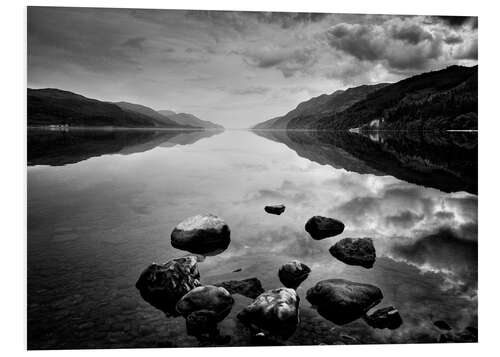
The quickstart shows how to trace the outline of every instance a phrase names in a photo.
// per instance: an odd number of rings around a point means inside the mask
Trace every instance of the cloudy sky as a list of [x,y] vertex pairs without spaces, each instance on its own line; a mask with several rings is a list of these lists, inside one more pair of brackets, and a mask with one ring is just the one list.
[[73,91],[92,98],[110,101],[127,101],[161,109],[192,113],[203,119],[219,123],[229,128],[243,128],[285,113],[302,101],[321,94],[362,84],[396,81],[420,72],[442,68],[452,64],[477,65],[477,18],[376,15],[239,12],[29,7],[28,12],[28,86],[34,88],[53,87]]

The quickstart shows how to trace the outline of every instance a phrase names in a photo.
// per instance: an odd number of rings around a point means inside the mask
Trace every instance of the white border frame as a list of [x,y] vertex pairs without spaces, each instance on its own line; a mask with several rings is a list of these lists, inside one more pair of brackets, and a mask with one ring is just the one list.
[[498,182],[497,153],[499,149],[496,136],[500,131],[500,119],[496,110],[498,100],[499,34],[498,8],[493,1],[421,0],[412,2],[392,0],[356,0],[344,2],[313,0],[302,1],[290,0],[249,0],[237,2],[225,0],[170,0],[166,1],[154,0],[77,0],[25,1],[3,2],[1,27],[3,36],[2,65],[4,81],[1,86],[3,114],[1,144],[2,162],[4,166],[2,178],[2,248],[2,303],[3,311],[1,322],[2,351],[11,355],[26,354],[26,124],[26,6],[66,6],[183,9],[323,12],[344,13],[453,15],[479,16],[479,63],[479,217],[479,344],[426,344],[292,347],[211,348],[198,349],[147,349],[113,350],[57,351],[31,352],[43,355],[78,355],[91,353],[95,355],[162,355],[176,353],[188,356],[197,354],[225,356],[237,354],[243,357],[266,353],[295,355],[314,354],[318,357],[336,354],[383,356],[412,356],[453,354],[453,356],[470,356],[478,353],[490,356],[491,351],[497,350],[498,299],[500,294],[497,262],[500,249],[497,224]]

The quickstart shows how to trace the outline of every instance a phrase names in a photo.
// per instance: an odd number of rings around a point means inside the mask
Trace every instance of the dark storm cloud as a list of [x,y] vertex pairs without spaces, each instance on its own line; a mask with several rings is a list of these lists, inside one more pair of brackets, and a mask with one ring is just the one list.
[[321,13],[303,13],[281,12],[254,12],[218,11],[197,10],[185,12],[187,17],[195,18],[199,20],[208,21],[218,25],[228,26],[240,32],[243,32],[249,29],[251,23],[247,20],[253,20],[259,23],[276,25],[285,29],[303,24],[311,23],[320,21],[329,16],[329,14]]
[[301,24],[305,24],[313,22],[317,22],[322,20],[328,16],[328,14],[322,13],[298,13],[276,12],[256,12],[255,15],[259,21],[273,24],[277,24],[283,28],[289,28],[296,25]]
[[452,27],[461,27],[467,24],[470,24],[473,28],[477,28],[477,17],[459,16],[436,16],[436,18],[440,20],[446,24]]
[[275,68],[281,71],[286,78],[293,76],[296,72],[304,72],[308,70],[317,59],[315,50],[310,48],[291,48],[283,46],[284,47],[267,47],[250,48],[241,52],[233,52],[236,54],[241,55],[246,63],[251,66],[265,69],[270,68]]
[[384,52],[384,45],[383,40],[375,38],[371,32],[371,27],[366,25],[341,23],[332,27],[327,33],[330,45],[335,48],[339,49],[361,60],[374,60],[381,59]]
[[381,25],[365,24],[353,24],[343,23],[335,25],[328,30],[327,37],[331,47],[352,56],[361,61],[382,62],[391,70],[413,70],[426,68],[432,60],[436,60],[441,56],[443,40],[440,36],[434,36],[415,23],[399,21],[393,24],[385,23]]
[[415,24],[409,24],[411,25],[396,26],[391,27],[390,32],[392,38],[404,41],[412,45],[415,45],[423,41],[428,40],[432,40],[433,36],[428,32],[423,29],[419,26]]

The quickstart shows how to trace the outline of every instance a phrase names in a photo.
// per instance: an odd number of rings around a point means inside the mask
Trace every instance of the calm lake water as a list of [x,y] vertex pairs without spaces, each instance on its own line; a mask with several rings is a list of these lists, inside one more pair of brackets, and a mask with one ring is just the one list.
[[[379,134],[227,131],[223,132],[84,131],[54,132],[30,130],[28,134],[28,348],[35,349],[199,346],[197,339],[187,335],[183,317],[169,318],[143,300],[134,286],[140,273],[152,262],[160,263],[187,254],[170,246],[170,234],[175,225],[187,217],[201,213],[213,213],[225,219],[231,229],[231,243],[228,249],[199,263],[201,282],[206,284],[257,277],[266,290],[281,286],[277,273],[283,263],[297,259],[311,267],[312,272],[299,288],[301,321],[293,337],[276,343],[291,345],[324,344],[437,342],[442,332],[432,324],[437,320],[445,320],[457,333],[468,326],[477,327],[477,133],[413,134]],[[305,292],[318,281],[330,278],[340,278],[377,285],[385,297],[373,310],[391,305],[398,309],[404,322],[397,330],[373,329],[361,319],[339,327],[320,316],[305,299]],[[327,249],[343,237],[372,237],[377,253],[377,261],[372,269],[346,265],[332,257]],[[226,346],[244,346],[252,344],[250,331],[237,320],[236,315],[253,300],[234,294],[235,303],[230,314],[219,325],[222,334],[231,336]],[[342,235],[320,241],[313,240],[304,230],[304,223],[315,214],[341,219],[347,227]],[[280,216],[265,214],[264,205],[286,204],[286,212]]]

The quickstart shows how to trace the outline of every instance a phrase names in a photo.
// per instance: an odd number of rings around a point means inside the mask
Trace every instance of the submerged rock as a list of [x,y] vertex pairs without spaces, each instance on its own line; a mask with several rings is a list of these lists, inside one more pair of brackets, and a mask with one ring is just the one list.
[[278,205],[275,205],[265,206],[264,209],[267,213],[278,215],[280,215],[284,212],[286,207],[282,204]]
[[338,235],[342,233],[345,227],[343,223],[335,219],[326,217],[318,216],[314,216],[308,220],[305,226],[305,230],[310,234],[312,238],[316,240],[320,240],[328,237],[332,237]]
[[345,263],[344,264],[361,266],[367,268],[372,268],[376,258],[376,252],[371,238],[344,238],[333,245],[329,250],[332,256]]
[[200,346],[206,346],[214,344],[226,344],[231,340],[230,336],[225,336],[221,335],[217,325],[219,321],[213,311],[205,310],[201,310],[190,313],[186,318],[186,329],[188,335],[196,337],[200,343]]
[[305,280],[306,280],[311,270],[308,266],[296,260],[290,262],[283,265],[279,270],[278,275],[280,280],[284,286],[288,288],[297,289],[300,284]]
[[478,342],[478,329],[473,327],[469,326],[460,332],[448,332],[440,335],[439,340],[440,343],[457,343]]
[[193,336],[203,336],[201,335],[218,336],[217,320],[216,315],[213,311],[205,310],[200,310],[193,312],[186,317],[186,328],[188,335]]
[[198,254],[209,254],[213,255],[214,252],[219,253],[227,248],[230,242],[230,229],[224,220],[214,215],[199,215],[188,218],[177,225],[171,233],[171,243],[173,247],[193,253]]
[[218,286],[225,288],[229,293],[234,294],[239,294],[245,296],[249,298],[254,299],[264,292],[262,285],[259,279],[253,277],[248,279],[240,280],[234,280],[226,281],[219,283],[213,285]]
[[320,315],[338,325],[342,325],[355,320],[362,316],[370,309],[379,303],[382,299],[383,295],[380,289],[374,285],[353,282],[342,279],[330,279],[321,281],[307,291],[306,298],[317,310]]
[[447,331],[451,330],[451,328],[448,323],[442,320],[438,320],[433,323],[435,326],[441,330],[447,330]]
[[197,259],[193,255],[184,257],[173,259],[162,265],[152,264],[142,272],[135,286],[139,291],[143,299],[155,307],[163,311],[168,316],[170,315],[177,316],[178,314],[175,308],[178,301],[187,293],[194,288],[200,286],[200,275],[197,266]]
[[230,293],[224,288],[210,285],[206,285],[204,286],[199,286],[191,290],[179,300],[176,306],[178,313],[185,317],[196,311],[203,310],[207,310],[213,312],[218,321],[220,321],[228,315],[234,303],[234,300]]
[[267,291],[258,296],[253,302],[236,316],[245,324],[252,325],[258,329],[272,336],[277,336],[283,338],[288,338],[293,334],[299,322],[298,310],[299,302],[299,298],[294,289],[284,288],[275,289]]
[[387,328],[388,329],[396,329],[400,327],[403,322],[398,310],[392,306],[387,307],[383,308],[377,310],[369,316],[365,316],[365,320],[369,326],[376,328],[383,329]]

